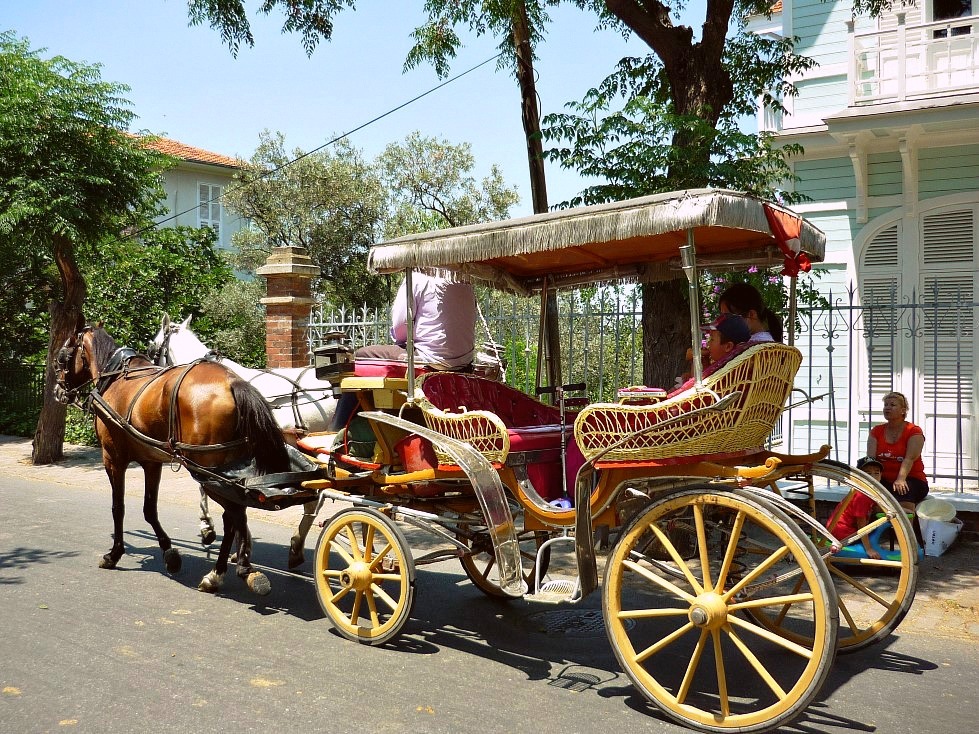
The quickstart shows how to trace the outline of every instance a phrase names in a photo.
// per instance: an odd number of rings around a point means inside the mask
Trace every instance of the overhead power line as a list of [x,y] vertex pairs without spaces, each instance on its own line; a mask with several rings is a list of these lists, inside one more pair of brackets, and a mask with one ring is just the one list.
[[[264,172],[257,179],[262,180],[309,156],[314,154],[393,114],[425,97],[462,78],[501,56],[501,52],[460,73],[371,119],[339,135],[317,147],[294,158],[277,167]],[[209,204],[220,199],[219,196],[197,204],[193,207],[180,211],[128,235],[127,239],[135,238],[145,232],[163,225],[195,210],[203,204]],[[248,186],[251,182],[246,182],[228,188],[231,192]]]

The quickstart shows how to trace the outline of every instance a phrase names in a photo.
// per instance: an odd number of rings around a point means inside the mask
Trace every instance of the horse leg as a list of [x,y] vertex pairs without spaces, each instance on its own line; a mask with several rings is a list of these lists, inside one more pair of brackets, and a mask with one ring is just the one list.
[[289,544],[288,568],[293,569],[298,567],[305,562],[304,549],[305,541],[312,526],[317,505],[316,500],[303,504],[303,513],[298,527]]
[[232,517],[227,506],[222,516],[223,524],[223,534],[214,569],[203,577],[198,587],[200,591],[211,593],[217,593],[223,584],[224,577],[226,573],[232,545],[235,539],[236,533],[235,528],[232,523]]
[[202,486],[201,488],[200,513],[200,523],[199,532],[201,539],[201,544],[206,547],[212,544],[216,538],[216,535],[213,522],[209,514],[208,501],[207,496]]
[[268,595],[271,591],[271,584],[266,575],[251,566],[252,538],[247,525],[246,508],[240,505],[235,507],[235,522],[237,526],[239,545],[237,557],[237,575],[244,580],[251,591],[261,596]]
[[162,471],[162,464],[154,462],[141,463],[144,472],[145,482],[143,513],[145,521],[152,527],[163,553],[164,564],[168,572],[172,574],[179,572],[182,564],[182,559],[177,549],[172,546],[171,540],[161,525],[158,515],[158,503],[159,489]]
[[126,465],[112,461],[107,454],[103,452],[104,465],[110,482],[112,499],[113,535],[113,544],[109,552],[104,555],[99,564],[99,568],[114,569],[125,552],[123,541],[123,530],[125,511],[125,473]]

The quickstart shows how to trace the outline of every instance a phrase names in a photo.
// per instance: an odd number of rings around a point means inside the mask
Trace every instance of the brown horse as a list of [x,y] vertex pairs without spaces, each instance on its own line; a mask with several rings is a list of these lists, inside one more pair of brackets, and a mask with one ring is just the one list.
[[[87,327],[66,341],[58,356],[58,394],[62,402],[80,402],[80,391],[92,386],[83,406],[96,416],[96,431],[101,442],[103,462],[112,488],[113,546],[100,563],[101,568],[114,568],[124,554],[123,529],[126,468],[134,461],[143,468],[145,479],[143,514],[157,536],[168,572],[177,573],[182,559],[158,520],[157,504],[163,463],[181,463],[198,478],[222,479],[221,468],[254,460],[256,475],[288,471],[289,461],[282,435],[262,395],[220,364],[206,361],[162,370],[128,347],[119,347],[101,327]],[[224,534],[214,569],[202,579],[198,589],[214,593],[221,587],[234,540],[238,537],[237,573],[255,593],[266,594],[271,590],[269,580],[250,565],[251,539],[246,520],[246,496],[236,497],[237,484],[230,482],[231,491],[207,494],[223,508]]]

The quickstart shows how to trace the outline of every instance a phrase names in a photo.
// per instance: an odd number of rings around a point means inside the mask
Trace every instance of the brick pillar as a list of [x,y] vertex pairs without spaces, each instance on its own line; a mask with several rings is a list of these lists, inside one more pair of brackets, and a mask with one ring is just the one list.
[[268,368],[301,367],[309,365],[307,335],[309,312],[314,300],[311,296],[311,279],[320,274],[319,268],[312,263],[304,248],[293,246],[281,246],[275,248],[264,265],[256,270],[257,274],[267,279],[267,297],[261,299],[261,303],[266,306],[266,351]]

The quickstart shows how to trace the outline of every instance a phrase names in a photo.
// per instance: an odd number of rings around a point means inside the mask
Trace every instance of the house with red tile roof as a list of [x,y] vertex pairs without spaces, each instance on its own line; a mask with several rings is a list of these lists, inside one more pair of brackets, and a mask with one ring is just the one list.
[[160,217],[158,221],[163,226],[188,226],[193,227],[210,226],[216,231],[218,248],[229,249],[233,234],[246,226],[246,220],[229,212],[222,200],[225,189],[231,185],[234,175],[242,164],[242,160],[199,148],[174,140],[160,137],[150,143],[150,147],[179,159],[178,165],[164,173],[164,183],[168,213]]

